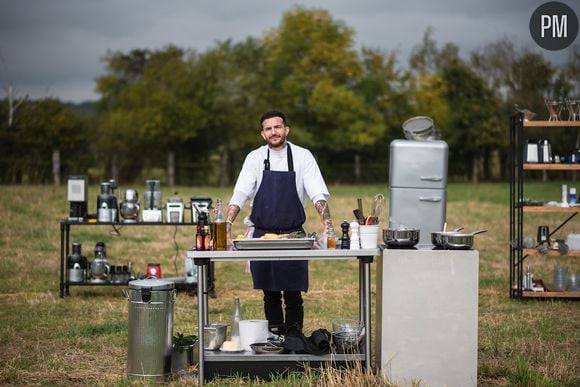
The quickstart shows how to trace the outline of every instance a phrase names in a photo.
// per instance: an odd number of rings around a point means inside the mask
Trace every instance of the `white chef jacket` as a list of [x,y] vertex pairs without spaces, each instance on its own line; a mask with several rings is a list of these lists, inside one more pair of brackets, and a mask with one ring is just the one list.
[[[328,200],[330,195],[314,156],[308,149],[299,146],[292,143],[288,142],[291,146],[296,182],[297,193],[303,206],[306,207],[306,201],[308,195],[314,204],[320,200]],[[268,157],[267,153],[268,145],[264,145],[249,153],[244,162],[236,183],[229,204],[242,208],[246,201],[252,197],[257,191],[261,183],[264,169],[264,160]],[[270,149],[270,171],[288,171],[287,152],[287,146],[283,150],[277,151]]]

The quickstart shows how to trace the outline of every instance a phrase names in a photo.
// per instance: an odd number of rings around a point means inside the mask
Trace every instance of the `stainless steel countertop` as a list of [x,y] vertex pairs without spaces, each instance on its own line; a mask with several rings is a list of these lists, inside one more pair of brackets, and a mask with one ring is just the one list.
[[187,250],[187,258],[208,258],[213,261],[257,260],[287,260],[301,258],[308,260],[321,260],[354,259],[365,256],[377,256],[381,253],[378,247],[374,249],[342,250],[343,249],[321,249],[299,250],[239,250],[217,251],[205,251]]

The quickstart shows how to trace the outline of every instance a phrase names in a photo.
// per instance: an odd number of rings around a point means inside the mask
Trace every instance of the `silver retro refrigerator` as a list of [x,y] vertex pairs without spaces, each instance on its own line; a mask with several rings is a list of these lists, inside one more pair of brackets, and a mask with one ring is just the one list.
[[410,227],[420,229],[420,237],[419,244],[424,245],[431,244],[431,231],[442,231],[446,217],[447,172],[448,166],[448,146],[446,142],[438,140],[433,141],[393,140],[390,145],[389,184],[389,227]]

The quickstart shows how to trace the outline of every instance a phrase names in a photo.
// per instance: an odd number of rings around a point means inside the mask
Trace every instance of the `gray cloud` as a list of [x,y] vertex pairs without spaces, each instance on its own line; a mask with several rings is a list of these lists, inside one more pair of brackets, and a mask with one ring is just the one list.
[[[28,94],[33,98],[53,96],[65,101],[79,101],[98,98],[94,91],[94,79],[105,72],[102,59],[108,50],[125,52],[137,48],[159,49],[170,44],[185,48],[202,51],[225,39],[242,40],[249,36],[260,37],[267,31],[278,26],[283,13],[298,3],[309,8],[315,7],[328,10],[335,20],[340,20],[355,31],[357,47],[365,46],[397,52],[399,61],[404,65],[412,48],[420,43],[426,28],[433,27],[435,41],[440,45],[450,42],[458,46],[462,55],[467,56],[470,52],[504,37],[510,39],[517,47],[540,51],[529,36],[528,23],[532,12],[546,1],[532,0],[406,0],[402,1],[372,0],[320,0],[282,1],[260,0],[164,0],[0,0],[0,84],[13,83],[21,95]],[[550,60],[562,63],[568,52],[541,52]],[[578,2],[563,0],[570,6],[580,15]]]

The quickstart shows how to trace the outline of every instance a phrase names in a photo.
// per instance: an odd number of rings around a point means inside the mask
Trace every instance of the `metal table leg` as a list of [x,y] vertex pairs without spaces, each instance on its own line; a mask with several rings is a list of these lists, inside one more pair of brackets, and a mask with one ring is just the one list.
[[63,221],[60,224],[60,283],[59,288],[60,294],[60,298],[64,298],[64,286],[65,278],[64,274],[65,256],[65,225]]
[[207,301],[204,294],[206,281],[206,265],[202,264],[197,266],[198,268],[198,284],[197,288],[198,308],[198,339],[199,353],[198,376],[198,383],[201,387],[204,383],[204,328],[206,316]]
[[359,257],[359,304],[360,318],[365,328],[365,344],[364,348],[365,356],[365,362],[364,364],[366,372],[370,372],[371,368],[371,321],[370,310],[371,306],[370,299],[370,265],[372,262],[374,257],[370,256]]

